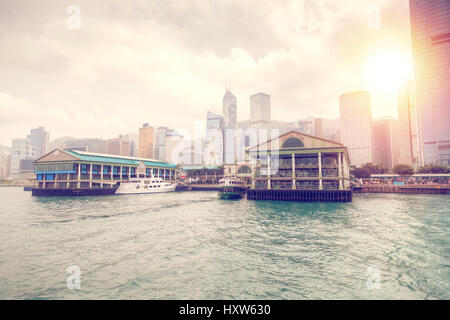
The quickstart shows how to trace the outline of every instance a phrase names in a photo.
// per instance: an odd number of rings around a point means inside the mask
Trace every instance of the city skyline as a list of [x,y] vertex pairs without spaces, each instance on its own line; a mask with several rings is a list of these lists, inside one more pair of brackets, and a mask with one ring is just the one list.
[[[2,52],[4,73],[0,76],[1,144],[8,145],[13,138],[24,135],[31,126],[43,125],[55,137],[70,136],[107,139],[133,130],[144,122],[192,131],[195,121],[202,121],[206,109],[220,114],[226,76],[231,80],[231,90],[239,102],[237,119],[250,119],[249,96],[256,92],[267,92],[272,98],[272,118],[282,121],[305,118],[310,115],[322,118],[336,118],[338,114],[338,98],[343,92],[360,88],[372,92],[382,88],[371,87],[374,77],[366,78],[371,65],[368,61],[384,61],[377,52],[398,53],[404,58],[410,55],[409,13],[408,4],[402,1],[380,1],[376,3],[380,10],[379,25],[367,11],[373,3],[368,1],[340,4],[325,2],[319,5],[296,1],[283,3],[259,2],[258,8],[251,4],[226,5],[220,2],[207,5],[195,3],[188,10],[175,2],[163,9],[154,3],[134,5],[119,13],[113,2],[108,5],[100,4],[93,6],[81,1],[79,5],[81,16],[80,29],[70,29],[67,25],[67,4],[52,2],[41,4],[17,3],[12,8],[6,3],[1,3],[0,38],[11,45]],[[377,101],[379,95],[374,93],[374,117],[389,115],[396,117],[396,92],[383,95],[386,101]],[[204,31],[184,16],[196,13],[210,25],[210,30]],[[223,26],[233,17],[238,17],[237,25],[224,30]],[[164,16],[179,16],[180,26],[170,19],[165,21]],[[195,48],[188,42],[199,33]],[[261,33],[260,23],[271,32]],[[242,28],[246,30],[244,34],[237,36]],[[184,114],[173,118],[172,114]]]

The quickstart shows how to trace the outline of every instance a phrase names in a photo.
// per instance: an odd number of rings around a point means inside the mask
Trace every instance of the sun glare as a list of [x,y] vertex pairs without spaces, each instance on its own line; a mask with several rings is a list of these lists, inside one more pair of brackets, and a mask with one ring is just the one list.
[[397,52],[382,51],[376,54],[369,59],[365,67],[365,76],[368,84],[372,91],[379,92],[396,92],[403,83],[408,79],[412,79],[412,64],[408,55]]

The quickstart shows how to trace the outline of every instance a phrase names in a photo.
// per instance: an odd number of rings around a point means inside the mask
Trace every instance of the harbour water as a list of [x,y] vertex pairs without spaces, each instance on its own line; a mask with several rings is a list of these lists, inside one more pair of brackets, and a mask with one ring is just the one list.
[[[72,198],[38,198],[18,188],[0,188],[0,299],[450,299],[450,197],[445,195],[355,194],[352,203],[301,203],[236,200],[219,200],[216,192],[182,192],[159,194]],[[67,268],[74,265],[81,269],[80,290],[67,288]]]

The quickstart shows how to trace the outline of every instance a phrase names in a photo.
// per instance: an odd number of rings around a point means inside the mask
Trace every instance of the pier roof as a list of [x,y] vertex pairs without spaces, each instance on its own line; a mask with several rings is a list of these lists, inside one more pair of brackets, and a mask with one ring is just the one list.
[[279,154],[283,154],[296,153],[300,154],[302,153],[306,154],[310,153],[327,152],[343,152],[349,163],[350,162],[347,148],[341,143],[326,139],[309,135],[299,132],[293,130],[252,147],[249,148],[246,152],[250,154],[255,154],[262,153],[262,154],[275,152]]
[[113,164],[122,165],[139,165],[140,162],[142,162],[147,166],[151,166],[169,168],[176,168],[176,164],[171,164],[164,161],[153,159],[142,158],[136,157],[131,157],[116,155],[95,153],[83,151],[73,150],[64,150],[56,149],[36,160],[35,163],[51,162],[70,161],[80,161],[93,162]]

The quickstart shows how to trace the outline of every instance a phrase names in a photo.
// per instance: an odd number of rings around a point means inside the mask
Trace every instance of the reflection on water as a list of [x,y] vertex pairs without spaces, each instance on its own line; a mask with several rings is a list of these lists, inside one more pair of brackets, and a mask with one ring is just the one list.
[[[449,299],[449,219],[450,196],[440,195],[355,194],[353,203],[309,203],[233,201],[219,200],[215,192],[196,192],[76,198],[33,198],[30,193],[16,188],[1,188],[0,193],[0,282],[2,286],[0,299],[126,298],[167,299],[395,299]],[[66,268],[75,264],[81,269],[81,290],[69,290],[66,285]]]

